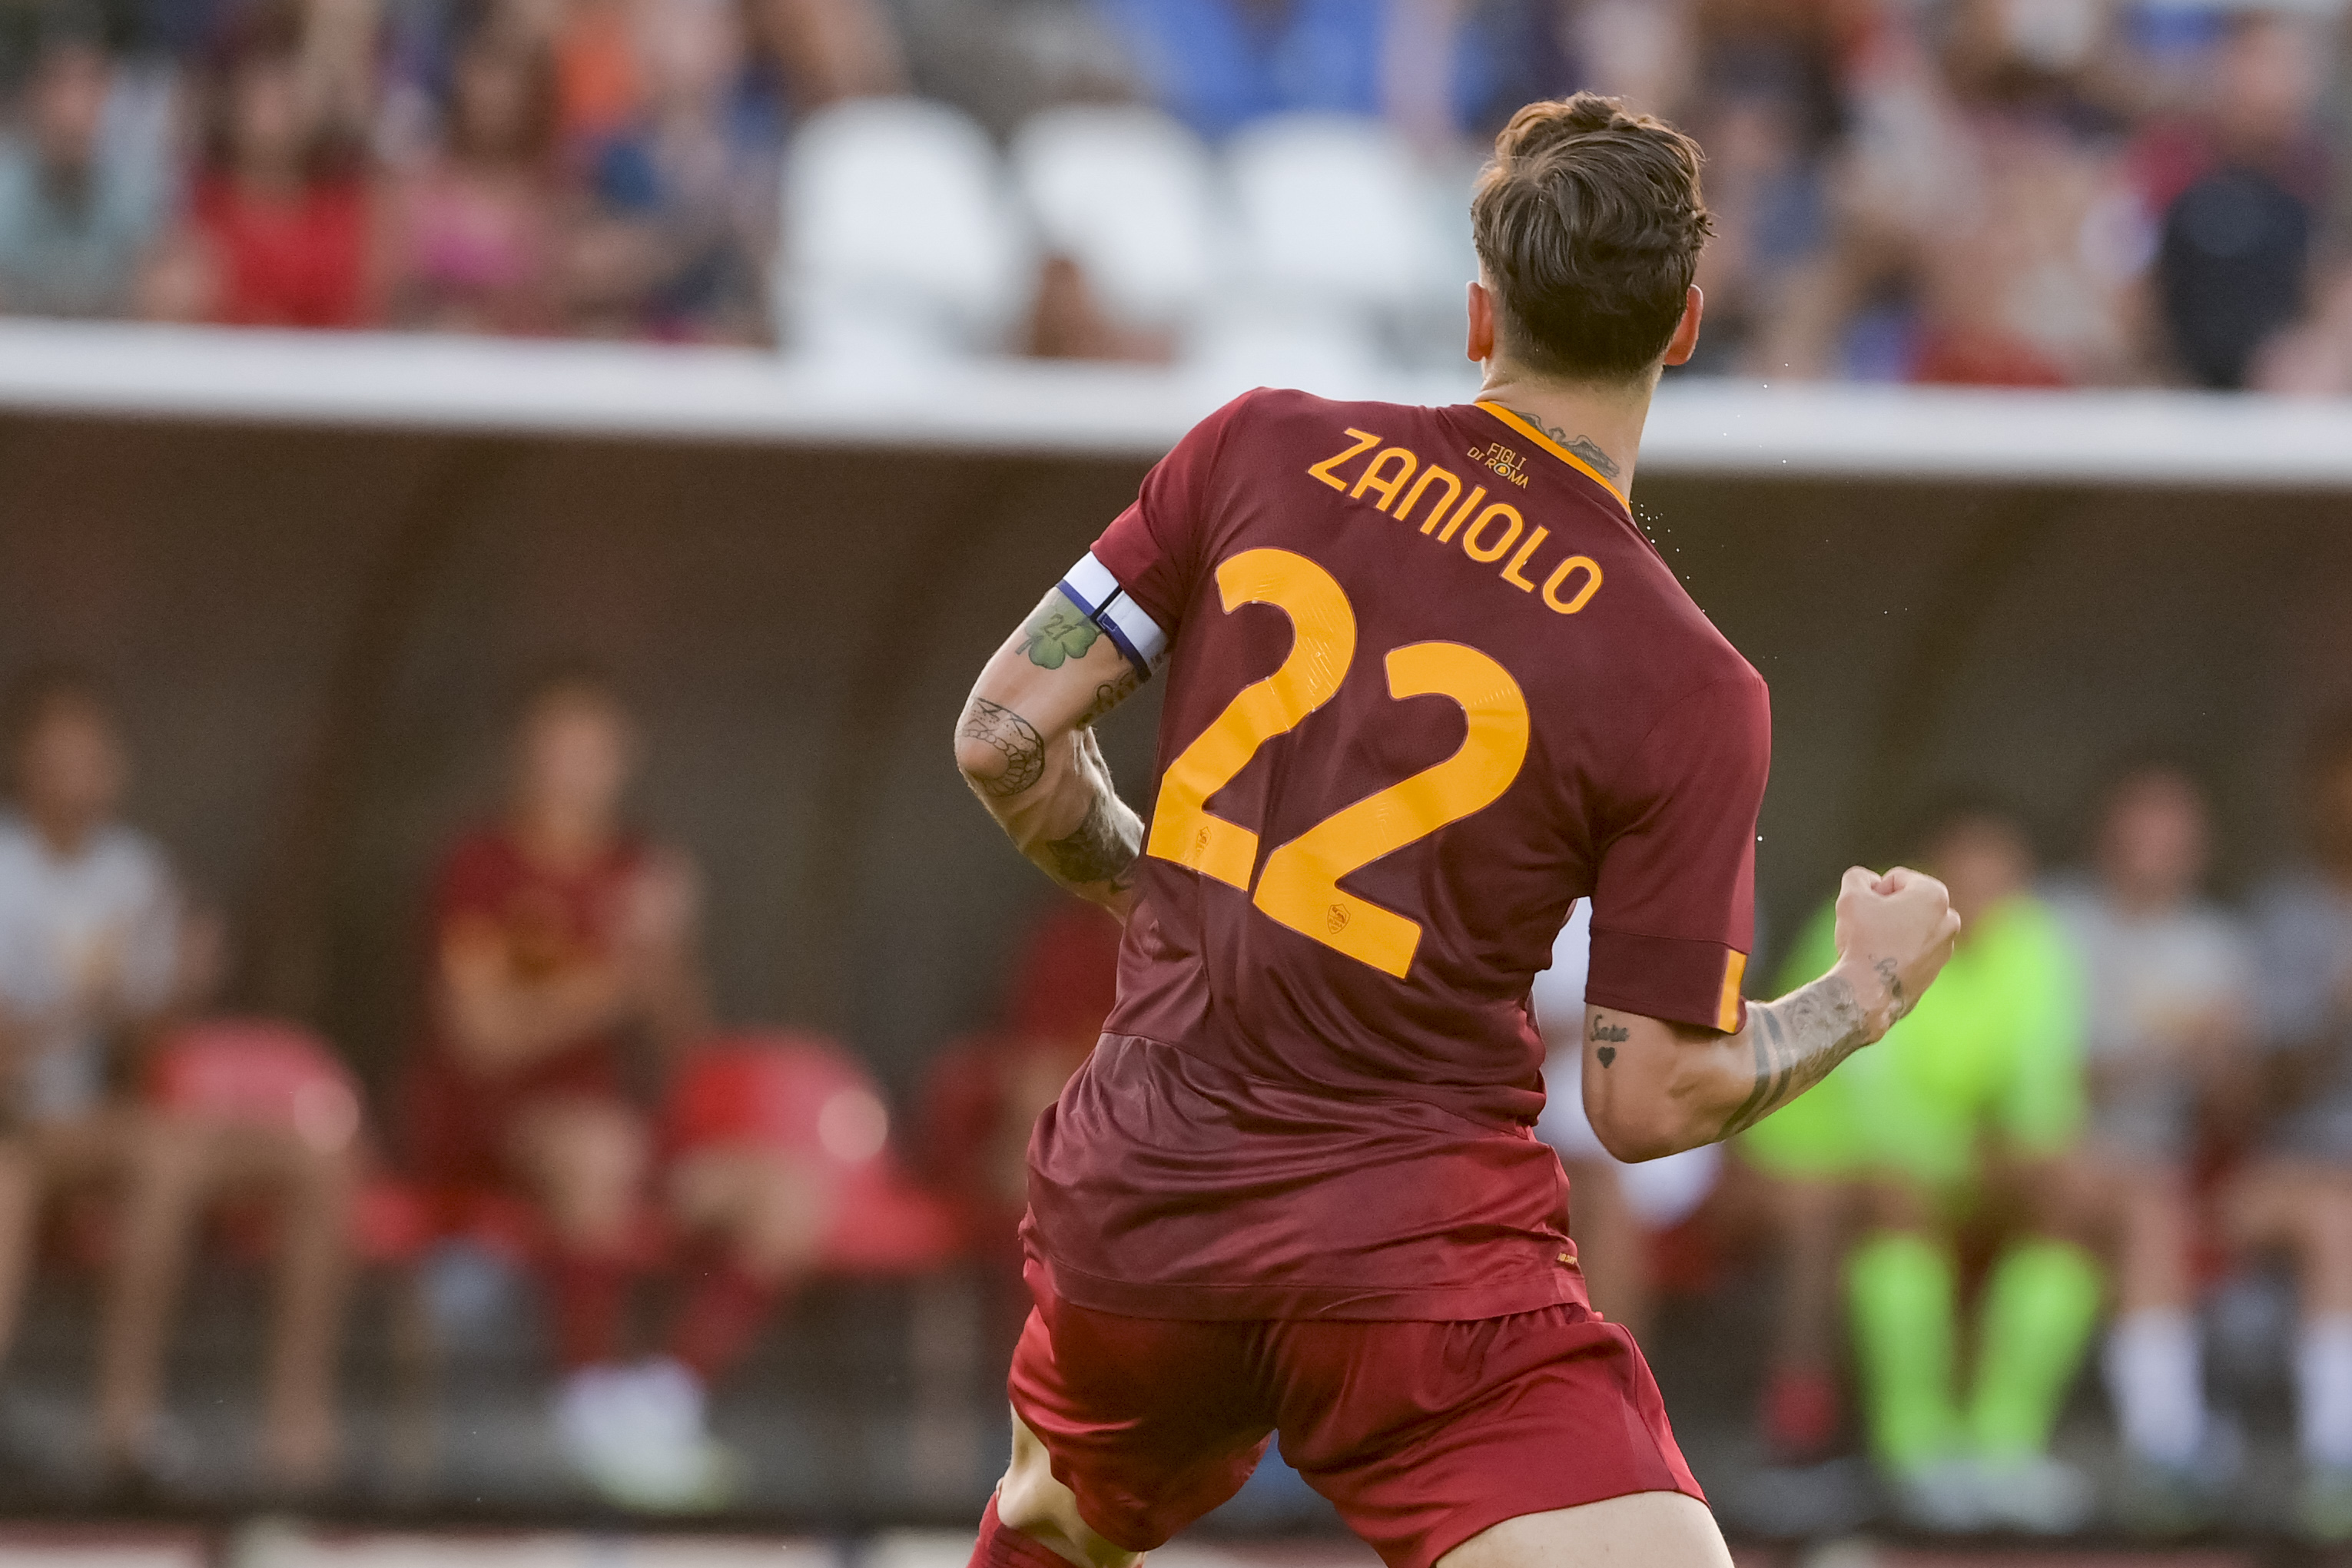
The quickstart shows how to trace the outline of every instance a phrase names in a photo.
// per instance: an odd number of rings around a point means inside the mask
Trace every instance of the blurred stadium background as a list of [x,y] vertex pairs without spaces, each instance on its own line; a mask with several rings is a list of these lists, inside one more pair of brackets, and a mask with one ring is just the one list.
[[[2195,770],[2212,798],[2213,890],[2233,906],[2309,852],[2297,762],[2352,691],[2352,30],[2326,0],[0,0],[0,680],[69,664],[100,682],[132,759],[124,814],[169,856],[188,910],[227,934],[209,986],[114,1040],[125,1095],[160,1120],[294,1124],[318,1081],[358,1097],[350,1296],[336,1357],[342,1452],[323,1482],[290,1491],[258,1461],[274,1236],[241,1205],[205,1202],[172,1327],[164,1424],[132,1471],[103,1462],[90,1387],[119,1223],[103,1193],[47,1216],[0,1387],[0,1563],[586,1564],[952,1568],[1001,1461],[1012,1313],[1003,1155],[1099,1009],[1100,934],[1072,927],[964,798],[942,742],[977,663],[1191,423],[1249,385],[1447,402],[1476,386],[1459,352],[1467,186],[1483,142],[1518,102],[1593,86],[1676,119],[1710,148],[1706,342],[1659,396],[1636,510],[1697,599],[1774,685],[1776,763],[1759,858],[1762,984],[1841,867],[1899,851],[1922,812],[1957,789],[1998,795],[2054,871],[2090,860],[2096,795],[2121,758],[2161,752]],[[611,674],[644,740],[631,819],[700,868],[696,942],[721,1059],[790,1061],[771,1139],[825,1195],[822,1233],[711,1407],[738,1482],[689,1531],[635,1519],[566,1462],[537,1222],[421,1169],[402,1125],[405,1071],[430,1024],[436,862],[498,800],[517,692],[577,660]],[[1858,1472],[1858,1421],[1800,1475],[1777,1463],[1767,1388],[1780,1261],[1743,1217],[1738,1160],[1632,1238],[1654,1306],[1645,1337],[1686,1448],[1750,1564],[2138,1563],[2109,1505],[2069,1548],[1928,1545],[1891,1526]],[[2299,1561],[2293,1274],[2207,1224],[2197,1263],[2211,1396],[2251,1456],[2187,1563]],[[1369,1562],[1298,1480],[1273,1464],[1169,1568],[1309,1568]],[[2112,1491],[2125,1466],[2095,1365],[2069,1400],[2056,1450]],[[1103,735],[1122,779],[1147,776],[1157,696],[1150,687]],[[673,1145],[692,1142],[694,1090],[687,1069],[634,1087]],[[647,1315],[700,1267],[661,1235],[639,1257]],[[2209,1198],[2260,1134],[2237,1128],[2198,1156]]]

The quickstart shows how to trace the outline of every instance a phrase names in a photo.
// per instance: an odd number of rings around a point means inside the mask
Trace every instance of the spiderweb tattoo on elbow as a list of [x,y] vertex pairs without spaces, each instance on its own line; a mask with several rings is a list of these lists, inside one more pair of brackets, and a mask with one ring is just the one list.
[[960,734],[966,738],[983,742],[996,748],[1006,759],[1005,770],[995,779],[975,780],[989,796],[1001,799],[1019,794],[1037,784],[1045,770],[1045,747],[1039,732],[1020,715],[1003,706],[976,696],[971,700]]

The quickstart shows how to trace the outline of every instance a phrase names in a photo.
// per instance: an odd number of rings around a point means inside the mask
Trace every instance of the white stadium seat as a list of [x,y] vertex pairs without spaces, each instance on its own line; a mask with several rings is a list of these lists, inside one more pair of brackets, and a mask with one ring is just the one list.
[[1028,299],[1034,259],[995,148],[979,124],[947,106],[906,98],[851,101],[813,115],[790,144],[783,176],[782,239],[777,281],[780,337],[793,350],[832,358],[872,355],[935,357],[996,350]]
[[1102,306],[1123,325],[1143,329],[1183,326],[1208,295],[1218,271],[1223,226],[1214,164],[1206,148],[1189,130],[1157,110],[1139,107],[1074,105],[1045,110],[1025,122],[1011,144],[1012,172],[1045,248],[1068,256],[1081,267]]
[[1310,113],[1274,118],[1238,132],[1227,146],[1226,162],[1235,226],[1232,269],[1193,347],[1193,357],[1229,378],[1340,384],[1386,365],[1423,358],[1433,303],[1451,299],[1458,318],[1459,248],[1445,227],[1449,209],[1404,139],[1381,121]]
[[1240,230],[1240,262],[1248,282],[1258,290],[1312,303],[1381,311],[1408,308],[1425,287],[1437,248],[1421,197],[1423,177],[1408,144],[1391,127],[1370,119],[1318,114],[1283,116],[1261,122],[1235,135],[1227,148],[1229,174]]

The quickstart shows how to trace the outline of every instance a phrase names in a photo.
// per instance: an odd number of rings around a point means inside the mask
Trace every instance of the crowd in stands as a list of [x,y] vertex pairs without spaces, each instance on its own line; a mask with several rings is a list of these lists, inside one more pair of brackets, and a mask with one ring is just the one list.
[[0,13],[0,310],[17,314],[754,343],[818,353],[999,352],[1193,362],[1266,377],[1458,360],[1460,287],[1472,268],[1463,201],[1480,148],[1517,104],[1591,86],[1675,120],[1702,138],[1717,232],[1700,271],[1710,302],[1699,373],[2054,387],[2151,384],[2352,392],[2352,82],[2341,4],[2303,0],[30,0]]

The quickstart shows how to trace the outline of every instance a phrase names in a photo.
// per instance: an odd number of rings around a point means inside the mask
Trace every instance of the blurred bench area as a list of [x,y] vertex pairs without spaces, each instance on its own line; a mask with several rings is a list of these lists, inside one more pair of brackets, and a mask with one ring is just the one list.
[[1519,103],[1594,87],[1676,120],[1703,139],[1718,233],[1699,274],[1711,305],[1696,374],[2051,387],[2177,384],[2324,394],[2352,391],[2347,35],[2336,0],[15,0],[0,16],[0,311],[29,316],[773,345],[791,353],[899,364],[997,354],[1197,364],[1239,384],[1454,364],[1470,254],[1463,206],[1483,145]]
[[[11,694],[0,852],[0,988],[11,1110],[0,1152],[7,1350],[0,1369],[0,1510],[166,1509],[218,1517],[263,1503],[504,1522],[686,1510],[776,1526],[968,1521],[1003,1459],[1002,1365],[1024,1308],[1014,1237],[1024,1140],[1109,1005],[1111,934],[1007,855],[942,758],[971,673],[1223,387],[1187,373],[1000,364],[899,379],[786,370],[754,351],[0,323],[0,676]],[[1996,942],[1908,1057],[1963,1071],[1833,1080],[1795,1149],[1755,1138],[1714,1163],[1618,1171],[1574,1124],[1572,1066],[1544,1129],[1575,1167],[1579,1249],[1605,1312],[1641,1323],[1688,1452],[1736,1532],[1801,1541],[1891,1518],[1925,1530],[2008,1528],[1942,1461],[2000,1462],[2037,1529],[2336,1532],[2347,1403],[2332,1100],[2342,1054],[2340,715],[2352,701],[2352,430],[2343,405],[2251,394],[1740,387],[1691,381],[1666,389],[1635,495],[1658,547],[1774,685],[1776,765],[1759,844],[1759,991],[1815,960],[1818,901],[1847,863],[1916,855],[1960,878]],[[1229,1525],[1328,1523],[1297,1478],[1270,1464]],[[1149,685],[1102,729],[1118,778],[1146,779],[1159,699]],[[1559,1045],[1573,1049],[1580,952],[1571,928],[1534,999]],[[1977,1343],[2021,1312],[2032,1357],[1985,1403]]]

